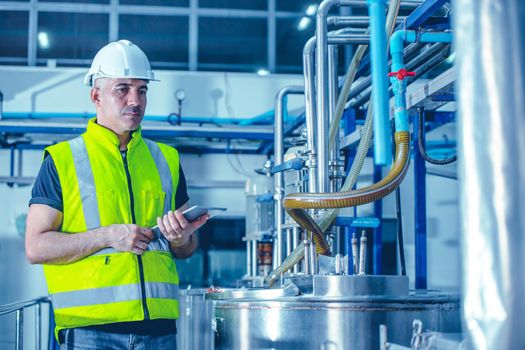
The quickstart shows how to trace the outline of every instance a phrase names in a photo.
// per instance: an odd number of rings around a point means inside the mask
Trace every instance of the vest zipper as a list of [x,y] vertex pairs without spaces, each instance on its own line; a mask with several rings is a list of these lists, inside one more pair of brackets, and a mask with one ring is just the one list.
[[[134,211],[134,199],[130,174],[127,159],[127,152],[121,152],[122,157],[126,175],[129,195],[130,199],[130,204],[132,219],[132,223],[136,224],[135,212]],[[142,302],[144,313],[144,319],[147,320],[149,319],[149,312],[146,301],[146,295],[144,277],[144,271],[142,259],[141,255],[137,255],[139,271],[141,291],[142,298]]]

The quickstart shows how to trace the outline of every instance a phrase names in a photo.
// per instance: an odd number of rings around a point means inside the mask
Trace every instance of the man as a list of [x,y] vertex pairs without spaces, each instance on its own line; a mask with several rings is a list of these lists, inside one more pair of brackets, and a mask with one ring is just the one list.
[[[207,221],[208,216],[204,215],[190,224],[181,213],[188,207],[185,179],[180,165],[177,151],[171,147],[142,138],[140,124],[144,116],[147,100],[148,82],[155,79],[146,55],[134,43],[124,40],[108,44],[98,52],[85,79],[86,84],[92,86],[91,99],[96,108],[97,116],[89,121],[86,132],[75,139],[46,148],[43,164],[33,189],[26,227],[26,256],[32,264],[43,264],[49,291],[54,307],[56,327],[55,332],[63,349],[175,349],[176,320],[178,316],[178,275],[173,258],[187,258],[194,252],[198,244],[194,231]],[[150,229],[157,224],[158,230]]]

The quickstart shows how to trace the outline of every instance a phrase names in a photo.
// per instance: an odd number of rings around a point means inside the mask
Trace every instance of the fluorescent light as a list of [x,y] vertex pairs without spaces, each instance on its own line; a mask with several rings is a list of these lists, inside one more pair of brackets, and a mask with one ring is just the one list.
[[311,23],[311,19],[308,17],[302,17],[298,25],[297,24],[297,29],[301,31],[306,29],[310,24]]
[[262,68],[258,70],[257,73],[260,76],[266,76],[270,74],[270,72],[266,69]]
[[42,49],[46,49],[49,48],[49,38],[47,33],[45,32],[39,32],[37,36],[39,45]]
[[316,14],[318,7],[318,5],[316,4],[311,4],[313,5],[309,5],[306,11],[306,15],[308,16],[312,16]]

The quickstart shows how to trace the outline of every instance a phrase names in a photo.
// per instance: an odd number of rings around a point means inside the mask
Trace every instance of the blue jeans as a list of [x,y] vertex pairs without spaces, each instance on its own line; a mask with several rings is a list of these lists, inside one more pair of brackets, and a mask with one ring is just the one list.
[[59,349],[64,350],[143,350],[156,349],[163,350],[165,349],[176,350],[177,346],[176,341],[176,334],[172,334],[161,336],[150,336],[130,334],[109,333],[91,329],[75,328],[77,329],[69,329],[65,331],[64,342]]

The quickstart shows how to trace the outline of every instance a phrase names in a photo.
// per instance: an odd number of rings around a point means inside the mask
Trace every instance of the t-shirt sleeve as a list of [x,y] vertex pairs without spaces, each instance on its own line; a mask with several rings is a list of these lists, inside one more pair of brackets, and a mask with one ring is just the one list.
[[62,212],[63,212],[63,206],[62,191],[56,167],[52,158],[49,154],[46,154],[45,158],[40,169],[33,187],[30,201],[29,202],[29,206],[33,204],[42,204],[47,205]]
[[179,164],[179,180],[175,198],[175,208],[179,208],[187,202],[188,202],[189,198],[188,194],[187,193],[187,188],[185,176],[181,166]]

